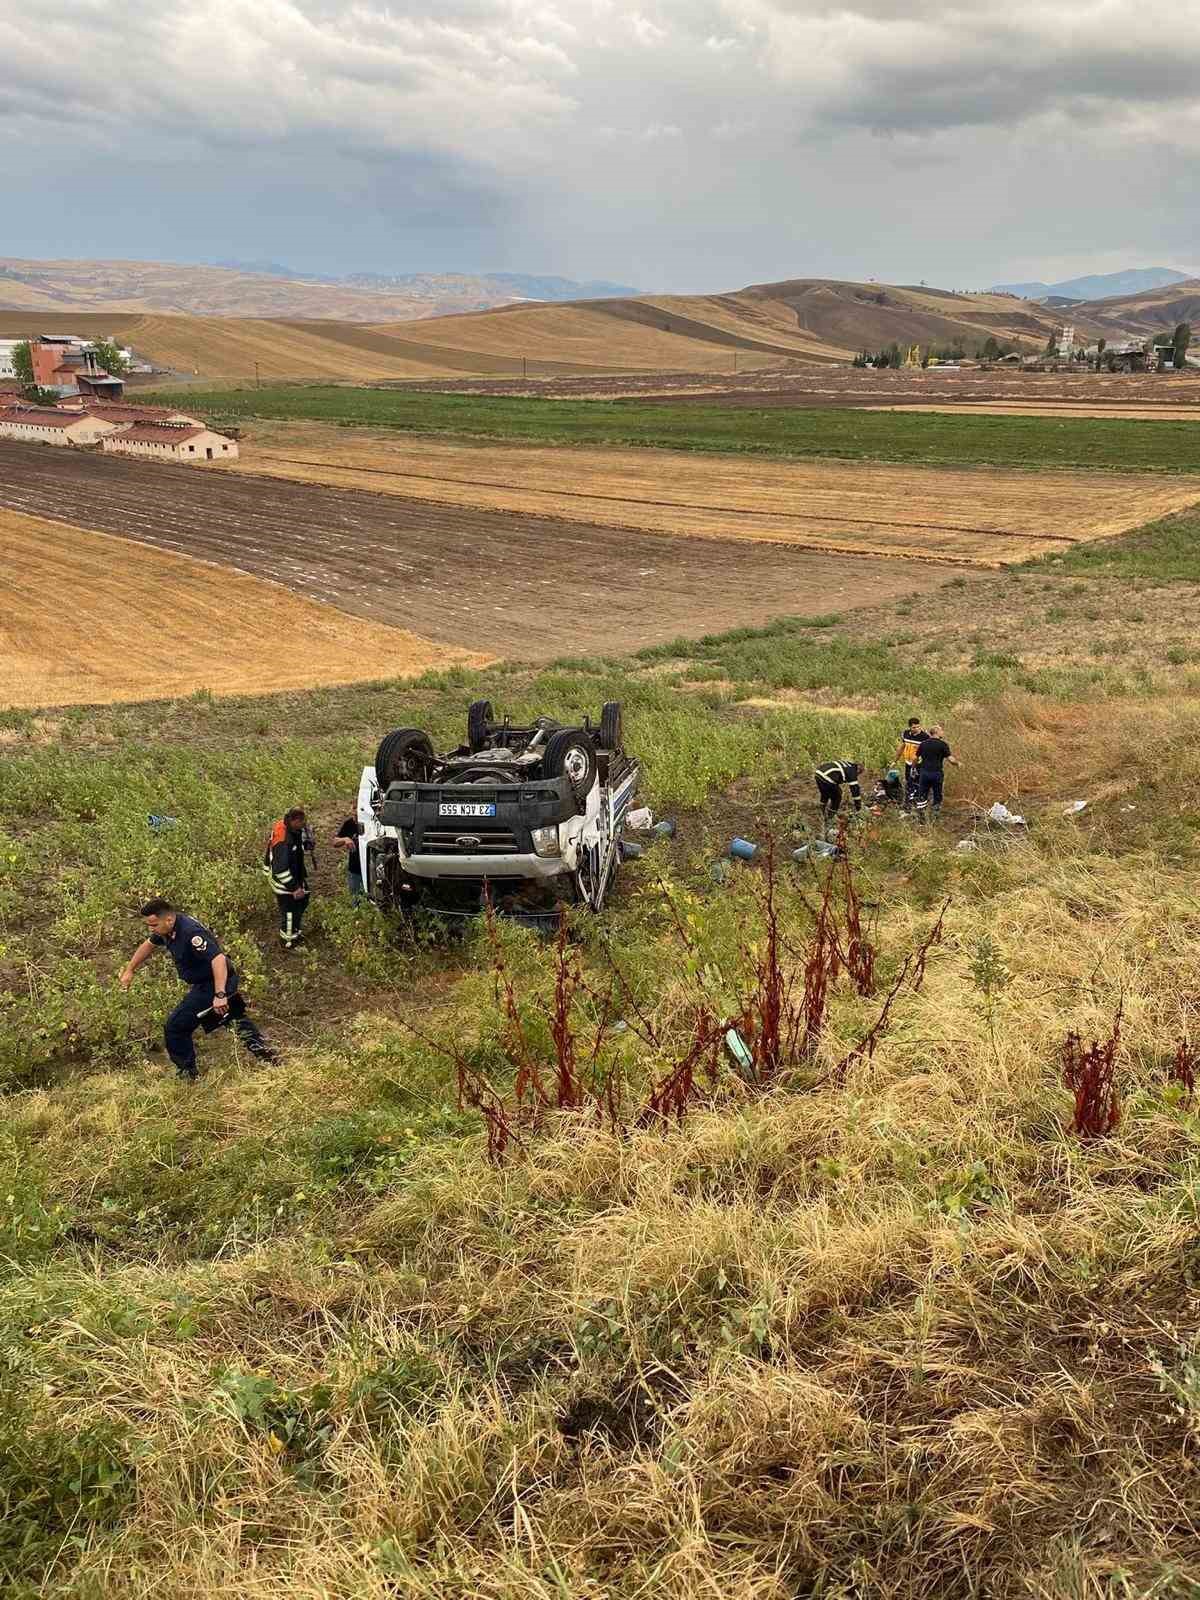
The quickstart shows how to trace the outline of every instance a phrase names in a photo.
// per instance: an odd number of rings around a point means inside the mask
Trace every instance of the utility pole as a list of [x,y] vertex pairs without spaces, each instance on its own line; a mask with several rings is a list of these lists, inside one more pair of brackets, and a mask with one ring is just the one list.
[[261,389],[260,374],[260,365],[258,361],[255,361],[255,385],[256,389]]
[[527,377],[527,358],[523,354],[522,359],[522,375],[523,379]]

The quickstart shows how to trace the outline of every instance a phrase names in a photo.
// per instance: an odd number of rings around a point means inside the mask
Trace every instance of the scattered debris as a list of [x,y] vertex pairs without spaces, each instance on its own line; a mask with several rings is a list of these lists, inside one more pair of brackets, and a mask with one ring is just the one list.
[[647,807],[640,807],[627,812],[625,819],[625,826],[636,831],[649,831],[653,826],[654,820],[651,808]]
[[746,861],[752,860],[756,855],[758,847],[754,843],[739,837],[735,837],[729,847],[729,856],[735,859]]
[[1087,808],[1088,802],[1085,800],[1075,800],[1066,806],[1062,814],[1065,818],[1078,814]]
[[754,1055],[739,1031],[731,1026],[725,1034],[725,1045],[731,1057],[740,1070],[747,1071],[752,1071],[754,1066]]
[[1003,803],[996,801],[989,809],[986,814],[988,820],[998,824],[1012,826],[1026,826],[1024,817],[1013,813]]
[[709,870],[710,877],[718,884],[723,883],[727,880],[733,870],[733,865],[730,860],[723,858],[714,861]]
[[179,823],[179,819],[173,816],[157,814],[147,814],[148,827],[153,831],[160,832],[175,828]]
[[638,843],[622,840],[619,846],[619,853],[622,861],[640,859],[644,853],[644,846]]
[[672,819],[665,819],[654,824],[652,831],[657,835],[664,837],[674,837],[676,833],[676,822]]
[[978,847],[977,841],[971,838],[964,838],[957,844],[957,849],[963,852],[976,851]]
[[825,858],[832,858],[838,854],[838,849],[836,845],[825,840],[817,839],[808,844],[800,846],[792,851],[792,860],[799,863],[808,859]]

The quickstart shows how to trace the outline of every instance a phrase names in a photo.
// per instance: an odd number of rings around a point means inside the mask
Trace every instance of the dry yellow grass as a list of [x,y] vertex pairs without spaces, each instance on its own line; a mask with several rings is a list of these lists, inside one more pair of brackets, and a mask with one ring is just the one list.
[[[552,362],[584,370],[621,372],[665,370],[730,372],[733,363],[734,347],[639,321],[631,321],[589,305],[527,305],[512,309],[434,318],[415,325],[375,324],[373,332],[406,341],[418,340],[427,347],[458,356],[467,352],[482,357],[529,358],[531,362]],[[778,354],[737,351],[739,371],[778,363]]]
[[411,633],[356,619],[257,578],[107,535],[0,510],[0,706],[30,707],[48,704],[101,703],[181,695],[205,688],[215,694],[252,693],[416,674],[440,665],[483,662],[483,657],[426,641]]
[[1026,473],[988,468],[943,469],[828,461],[779,462],[643,450],[629,451],[479,444],[356,432],[303,423],[260,425],[236,465],[223,469],[354,487],[448,504],[510,511],[669,534],[776,542],[837,552],[940,560],[987,568],[1008,564],[1078,541],[1114,536],[1200,500],[1200,478],[1122,475],[1119,479],[1073,472]]

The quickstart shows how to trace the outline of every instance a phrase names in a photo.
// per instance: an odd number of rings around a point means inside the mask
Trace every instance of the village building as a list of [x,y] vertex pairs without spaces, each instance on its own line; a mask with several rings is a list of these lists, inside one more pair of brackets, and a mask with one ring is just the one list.
[[57,400],[56,405],[59,410],[85,410],[91,415],[120,424],[143,423],[164,423],[196,425],[198,420],[193,414],[169,407],[142,405],[124,401],[84,400],[82,396],[70,396]]
[[119,424],[84,413],[60,411],[56,408],[9,403],[0,406],[0,438],[10,438],[27,442],[37,442],[63,446],[91,446],[118,428]]
[[119,400],[123,394],[124,386],[122,380],[106,372],[101,366],[90,342],[71,335],[41,335],[28,341],[34,384],[39,388],[61,396],[78,394],[83,396]]
[[106,434],[101,444],[105,451],[173,461],[190,462],[237,459],[239,453],[237,442],[198,424],[186,425],[158,422],[139,422]]

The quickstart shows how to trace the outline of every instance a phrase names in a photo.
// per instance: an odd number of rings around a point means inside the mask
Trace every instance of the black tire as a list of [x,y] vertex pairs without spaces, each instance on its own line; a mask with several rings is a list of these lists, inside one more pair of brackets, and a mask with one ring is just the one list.
[[543,772],[548,779],[565,775],[569,777],[577,800],[581,803],[595,782],[598,768],[595,746],[589,734],[578,728],[554,731],[546,742],[543,760]]
[[469,705],[467,722],[467,740],[470,751],[474,753],[484,748],[494,722],[494,714],[491,702],[486,700],[479,700]]
[[380,788],[385,790],[393,783],[403,781],[424,781],[434,758],[433,746],[428,734],[421,729],[403,728],[385,735],[378,748],[375,763],[376,780]]
[[623,719],[621,702],[606,702],[602,709],[599,731],[599,742],[602,749],[613,751],[623,750]]

